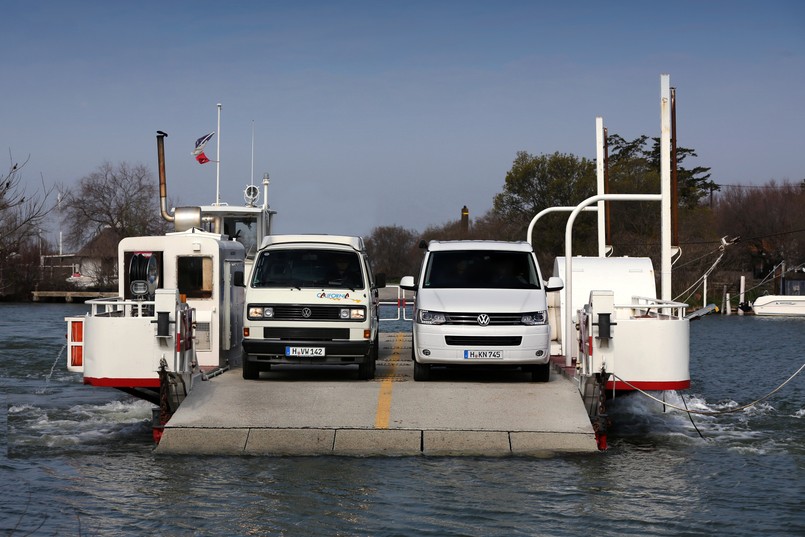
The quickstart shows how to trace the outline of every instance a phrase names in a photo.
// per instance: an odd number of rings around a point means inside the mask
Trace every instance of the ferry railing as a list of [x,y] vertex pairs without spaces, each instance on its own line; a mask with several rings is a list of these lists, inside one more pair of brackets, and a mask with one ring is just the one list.
[[647,318],[651,317],[659,319],[675,319],[684,320],[688,304],[674,301],[669,301],[650,297],[632,296],[632,304],[617,304],[613,307],[617,309],[628,309],[632,310],[632,316],[638,318]]
[[85,303],[91,306],[91,315],[94,317],[155,317],[155,301],[143,300],[122,299],[118,297],[89,300]]
[[411,321],[414,319],[408,315],[408,308],[413,305],[413,299],[409,302],[405,295],[405,291],[400,286],[394,285],[387,285],[386,288],[395,288],[397,296],[395,301],[379,301],[379,306],[394,307],[397,315],[393,317],[379,317],[379,321],[398,321],[400,320]]

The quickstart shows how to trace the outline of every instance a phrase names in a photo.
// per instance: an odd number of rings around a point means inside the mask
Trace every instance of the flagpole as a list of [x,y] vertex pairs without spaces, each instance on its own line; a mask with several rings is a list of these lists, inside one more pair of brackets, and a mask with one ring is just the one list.
[[216,201],[215,205],[218,206],[220,205],[220,146],[221,132],[220,134],[221,126],[221,111],[222,107],[221,103],[217,103],[217,126],[218,134],[217,145],[216,168]]

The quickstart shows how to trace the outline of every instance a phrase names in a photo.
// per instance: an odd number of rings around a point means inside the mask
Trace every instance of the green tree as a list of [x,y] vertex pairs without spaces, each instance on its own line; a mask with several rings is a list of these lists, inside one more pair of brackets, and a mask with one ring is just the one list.
[[[712,181],[709,167],[697,166],[689,169],[683,166],[683,162],[690,157],[698,157],[697,153],[692,149],[676,146],[678,201],[681,209],[693,209],[700,205],[703,200],[709,199],[711,193],[720,189],[719,185]],[[658,170],[660,169],[660,138],[655,137],[649,156],[651,165]]]
[[[542,210],[554,206],[574,206],[595,193],[595,165],[591,160],[557,152],[551,155],[531,155],[524,151],[518,151],[511,168],[506,174],[503,191],[494,197],[492,214],[484,218],[491,222],[505,222],[508,233],[515,233],[520,240],[525,237],[531,219]],[[543,220],[531,239],[544,270],[551,266],[556,255],[561,254],[564,246],[564,232],[567,215],[549,215]],[[592,232],[595,219],[582,214],[574,228],[574,244],[577,252],[583,253],[595,244],[595,236]]]

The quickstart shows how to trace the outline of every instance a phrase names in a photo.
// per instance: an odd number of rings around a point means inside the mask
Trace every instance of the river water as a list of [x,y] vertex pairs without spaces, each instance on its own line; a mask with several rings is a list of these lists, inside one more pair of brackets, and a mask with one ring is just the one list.
[[[0,392],[2,399],[2,453],[0,457],[0,535],[113,535],[442,536],[708,535],[805,535],[805,374],[799,375],[769,400],[739,413],[690,418],[639,395],[618,399],[610,406],[614,424],[608,451],[590,455],[546,458],[412,457],[388,458],[155,456],[149,425],[151,406],[114,390],[82,386],[80,377],[65,371],[65,316],[85,312],[87,306],[58,304],[0,304]],[[805,320],[709,316],[691,324],[691,390],[666,395],[667,402],[702,410],[724,410],[752,400],[775,389],[805,362]],[[405,322],[383,326],[388,332],[406,328]]]

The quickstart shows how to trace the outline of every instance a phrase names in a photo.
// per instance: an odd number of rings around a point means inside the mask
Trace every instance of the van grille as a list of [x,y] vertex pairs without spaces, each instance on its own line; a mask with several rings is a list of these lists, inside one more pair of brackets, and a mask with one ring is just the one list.
[[[303,321],[342,320],[340,317],[340,310],[344,307],[340,306],[317,306],[295,305],[273,305],[274,315],[273,320],[290,321]],[[310,311],[310,315],[307,318],[302,312],[306,309]]]
[[[522,313],[491,313],[487,314],[490,320],[489,325],[491,326],[495,325],[499,326],[504,325],[521,325]],[[479,325],[478,318],[482,313],[446,313],[446,324],[461,325]]]

